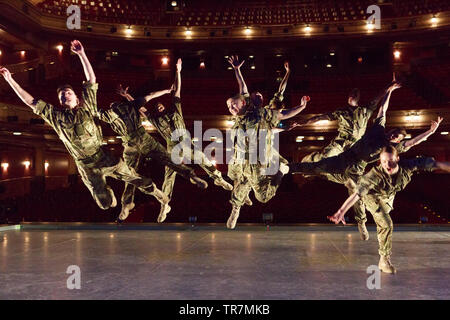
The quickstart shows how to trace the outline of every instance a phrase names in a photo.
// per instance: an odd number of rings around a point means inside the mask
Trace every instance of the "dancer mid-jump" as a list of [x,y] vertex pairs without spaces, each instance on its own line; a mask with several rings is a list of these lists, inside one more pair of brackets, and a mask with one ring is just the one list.
[[[234,153],[233,162],[231,167],[234,172],[230,173],[235,183],[231,198],[232,211],[227,222],[227,228],[234,229],[242,206],[245,202],[251,189],[253,189],[256,199],[263,203],[268,202],[276,193],[278,186],[272,183],[273,177],[266,174],[266,171],[271,164],[273,155],[271,143],[272,143],[272,130],[277,127],[280,120],[288,119],[295,116],[305,108],[310,97],[303,97],[300,104],[294,108],[281,110],[268,108],[263,108],[255,106],[251,98],[240,70],[243,63],[235,56],[229,60],[234,69],[239,85],[239,94],[226,100],[229,111],[234,118],[235,122],[232,128],[232,140],[234,144]],[[252,154],[252,147],[246,142],[246,138],[251,141],[265,140],[257,142],[265,147],[266,161],[259,159],[255,163],[251,163]],[[245,137],[239,136],[238,132],[244,132],[255,136],[249,137]]]
[[97,101],[97,91],[98,87],[95,74],[82,45],[77,39],[71,42],[71,51],[78,55],[82,64],[87,81],[83,83],[82,101],[79,99],[70,85],[62,85],[57,90],[58,98],[63,109],[59,109],[48,103],[33,97],[16,82],[6,68],[0,68],[0,72],[22,101],[31,108],[35,113],[43,118],[56,132],[70,154],[74,159],[80,174],[84,183],[91,193],[99,207],[106,210],[117,205],[117,201],[112,190],[106,183],[107,176],[129,183],[139,188],[142,192],[152,195],[163,205],[167,203],[168,199],[155,185],[151,179],[139,175],[128,167],[122,159],[116,158],[102,148],[103,138],[101,128],[95,124],[94,117],[98,114]]
[[381,164],[373,168],[361,178],[355,192],[349,197],[335,214],[328,218],[337,224],[341,222],[345,224],[344,216],[349,209],[361,198],[366,207],[372,215],[377,226],[377,231],[379,246],[379,256],[380,254],[379,266],[380,270],[387,273],[395,273],[396,269],[391,262],[393,223],[389,213],[393,208],[393,204],[396,193],[404,189],[411,180],[412,176],[416,171],[423,170],[431,171],[435,169],[441,169],[450,172],[450,162],[437,162],[432,158],[418,157],[414,159],[404,160],[400,161],[397,150],[394,146],[388,145],[383,148],[379,157]]
[[[182,60],[178,59],[176,66],[176,71],[174,84],[170,90],[164,90],[155,92],[151,95],[149,100],[172,92],[172,104],[168,109],[161,103],[157,103],[154,107],[149,110],[145,107],[140,108],[141,114],[145,116],[158,131],[162,137],[166,140],[168,153],[173,157],[178,157],[180,156],[171,150],[177,145],[181,144],[192,147],[193,159],[200,160],[200,167],[214,180],[214,184],[220,186],[228,191],[232,190],[233,186],[224,180],[221,173],[202,152],[194,147],[191,140],[187,141],[189,135],[181,135],[178,139],[173,140],[173,133],[177,130],[186,130],[186,128],[181,107],[181,80]],[[170,200],[172,196],[176,175],[177,172],[170,166],[166,166],[163,186],[162,190]],[[163,222],[166,218],[167,213],[170,211],[165,203],[157,222]],[[134,98],[125,91],[120,93],[130,101]]]

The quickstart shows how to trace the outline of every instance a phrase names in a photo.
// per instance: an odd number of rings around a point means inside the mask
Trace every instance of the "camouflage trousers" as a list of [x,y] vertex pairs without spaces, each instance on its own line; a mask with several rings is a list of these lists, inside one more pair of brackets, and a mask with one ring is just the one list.
[[[183,178],[188,179],[192,176],[194,170],[182,164],[175,164],[172,160],[170,155],[164,147],[149,134],[146,133],[124,143],[123,157],[127,166],[135,171],[137,171],[143,157],[150,157],[152,161],[158,162],[166,166],[166,173],[169,167],[172,172],[180,174]],[[123,206],[134,202],[134,196],[136,187],[132,184],[126,182],[124,191],[121,200]]]
[[354,142],[352,142],[346,139],[342,139],[338,137],[331,141],[328,145],[321,150],[310,154],[304,157],[300,162],[317,162],[323,159],[323,158],[327,158],[335,156],[343,152],[353,145]]
[[392,249],[393,222],[389,214],[392,208],[374,197],[367,196],[363,198],[363,202],[365,203],[366,207],[373,217],[377,227],[377,235],[379,246],[379,254],[383,256],[387,256],[391,255]]
[[[349,195],[353,194],[361,176],[363,175],[367,163],[362,161],[356,162],[355,159],[351,159],[348,152],[342,153],[344,149],[343,145],[335,140],[324,149],[325,152],[319,153],[313,153],[303,158],[301,163],[293,163],[289,165],[292,173],[298,172],[309,175],[318,175],[328,180],[336,183],[343,184],[348,188]],[[359,223],[365,223],[367,219],[364,202],[360,200],[353,206],[353,208],[355,215],[355,220]],[[314,159],[314,161],[305,161],[309,159]]]
[[77,167],[83,181],[86,186],[99,207],[105,210],[110,208],[115,198],[113,190],[106,184],[106,177],[111,177],[115,179],[123,181],[136,187],[144,193],[152,195],[154,190],[154,185],[151,179],[142,176],[138,174],[132,169],[130,169],[122,159],[118,159],[107,153],[101,151],[102,155],[92,162],[86,159],[80,160],[76,160]]
[[[244,173],[243,167],[245,167],[243,165],[239,164],[229,164],[228,167],[228,174],[227,174],[230,179],[234,181],[234,189],[240,184],[240,180]],[[279,158],[279,164],[281,164],[288,165],[289,163],[287,160],[276,151],[274,151],[272,156],[278,156]],[[253,188],[247,188],[248,191],[244,198],[244,200],[248,197],[252,189]],[[265,201],[266,203],[269,200]],[[274,159],[271,160],[274,161]],[[276,188],[275,191],[276,193]]]
[[[215,180],[222,179],[222,175],[205,155],[204,153],[199,150],[196,150],[192,144],[192,153],[191,155],[192,159],[199,159],[200,164],[199,165],[207,174],[211,179]],[[172,168],[174,167],[166,166],[165,171],[164,180],[162,188],[163,193],[168,196],[170,200],[172,197],[177,172]],[[173,149],[179,142],[174,142],[168,139],[167,144],[167,153],[171,156],[178,156],[171,154]],[[181,159],[181,156],[178,158]]]
[[234,206],[240,207],[244,205],[245,201],[251,190],[253,190],[255,196],[258,201],[262,203],[266,203],[274,197],[278,188],[278,185],[272,185],[272,175],[260,175],[260,168],[256,165],[246,165],[243,170],[243,174],[240,175],[238,179],[234,181],[234,187],[231,194],[231,198],[230,203]]

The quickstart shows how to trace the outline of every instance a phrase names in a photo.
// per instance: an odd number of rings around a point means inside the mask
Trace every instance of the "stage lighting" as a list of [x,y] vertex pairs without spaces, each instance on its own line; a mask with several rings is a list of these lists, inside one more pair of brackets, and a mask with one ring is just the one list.
[[171,4],[172,7],[176,7],[177,5],[177,1],[172,1]]
[[60,53],[61,53],[63,49],[63,45],[60,45],[56,46],[56,47],[59,52]]
[[188,38],[189,37],[192,35],[192,29],[191,31],[189,27],[185,32],[185,34]]
[[331,68],[333,66],[331,64],[327,64],[326,66],[327,68]]
[[330,56],[334,56],[335,54],[335,52],[330,52],[330,54],[329,52]]
[[308,24],[304,29],[305,33],[309,34],[312,30],[312,29]]
[[246,29],[244,31],[246,35],[250,35],[252,33],[252,29],[251,31],[250,27],[246,27]]
[[405,121],[410,122],[416,122],[421,120],[421,116],[417,113],[412,113],[410,114],[405,117]]
[[21,51],[20,52],[21,58],[24,58],[25,56],[25,51],[23,50]]
[[447,135],[450,133],[446,131],[442,131],[441,134],[442,135]]
[[401,53],[399,50],[395,50],[393,54],[394,54],[395,59],[400,59]]
[[22,133],[20,132],[13,132],[13,135],[18,136],[22,135]]
[[0,57],[2,54],[2,50],[0,50]]
[[297,136],[296,138],[296,142],[300,143],[304,141],[302,140],[306,137],[302,136]]
[[49,164],[50,163],[46,162],[44,164],[45,170],[48,170]]
[[22,164],[24,165],[26,170],[28,170],[31,164],[31,162],[29,161],[24,161]]
[[433,16],[430,21],[432,25],[432,27],[436,27],[438,22],[438,18],[435,16]]
[[132,31],[131,26],[127,26],[129,27],[125,30],[125,32],[127,36],[131,36],[133,32],[133,29]]
[[164,57],[160,60],[162,61],[162,65],[168,65],[168,61],[169,61],[168,57]]
[[322,141],[324,140],[324,137],[323,136],[319,136],[318,138],[317,136],[317,140]]
[[9,163],[1,163],[1,166],[4,171],[8,171],[7,170],[9,166]]
[[368,32],[372,32],[373,31],[375,26],[374,25],[373,23],[369,22],[368,22],[366,26],[366,27],[368,31]]

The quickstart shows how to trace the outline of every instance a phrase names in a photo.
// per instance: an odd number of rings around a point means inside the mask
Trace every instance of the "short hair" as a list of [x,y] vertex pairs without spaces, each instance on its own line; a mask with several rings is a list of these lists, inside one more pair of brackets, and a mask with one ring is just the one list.
[[65,90],[66,89],[72,89],[70,90],[75,91],[72,86],[68,84],[66,84],[59,86],[57,89],[57,95],[59,96],[61,91]]
[[240,94],[235,94],[237,95],[232,96],[231,99],[236,100],[245,100],[245,99],[244,95]]
[[398,152],[396,148],[392,145],[388,145],[384,147],[383,148],[380,154],[383,153],[393,154],[393,155],[397,156],[398,154]]
[[352,97],[359,102],[360,96],[360,90],[358,88],[354,88],[350,91],[349,96]]
[[396,135],[403,135],[405,138],[407,134],[407,131],[405,129],[401,128],[394,128],[389,131],[388,132],[388,136],[395,134]]

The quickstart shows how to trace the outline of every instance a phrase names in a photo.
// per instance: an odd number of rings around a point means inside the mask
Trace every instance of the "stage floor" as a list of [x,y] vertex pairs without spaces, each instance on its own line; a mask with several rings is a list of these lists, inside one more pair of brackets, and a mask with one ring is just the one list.
[[[367,289],[368,266],[378,264],[377,241],[374,226],[369,226],[371,240],[362,242],[355,226],[318,225],[314,226],[276,226],[267,231],[264,226],[238,226],[236,230],[226,230],[223,225],[211,225],[192,228],[188,225],[157,225],[149,224],[117,226],[113,224],[23,224],[20,229],[0,227],[0,299],[240,299],[450,299],[450,226],[395,226],[392,260],[398,271],[396,275],[381,274],[381,289]],[[79,266],[81,273],[81,289],[68,290],[66,269],[72,265]]]

